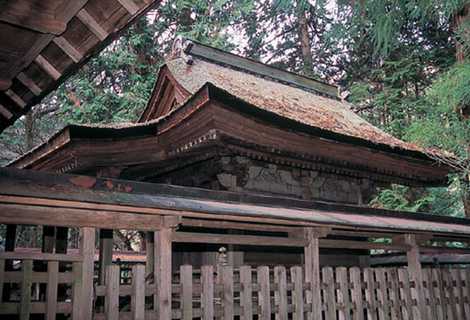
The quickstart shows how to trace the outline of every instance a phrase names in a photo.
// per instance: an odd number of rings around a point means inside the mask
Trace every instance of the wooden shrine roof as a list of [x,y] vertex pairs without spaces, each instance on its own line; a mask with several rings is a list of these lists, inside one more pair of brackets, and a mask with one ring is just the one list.
[[[470,219],[439,216],[426,214],[394,211],[324,202],[307,201],[288,198],[264,196],[246,193],[245,194],[159,184],[71,175],[55,175],[37,171],[8,168],[0,168],[0,223],[19,223],[28,217],[19,214],[32,211],[31,219],[44,219],[38,212],[43,209],[44,214],[51,208],[75,209],[77,213],[84,209],[88,215],[93,210],[103,210],[114,215],[109,222],[115,224],[120,222],[119,215],[132,212],[148,216],[169,215],[176,216],[180,219],[191,218],[214,220],[239,221],[255,223],[270,223],[300,227],[316,225],[357,230],[372,230],[384,232],[420,233],[444,236],[448,242],[453,237],[470,237]],[[62,221],[46,221],[52,225],[59,225]]]
[[[396,150],[401,150],[445,156],[442,151],[422,148],[418,145],[402,141],[376,127],[362,118],[353,111],[352,105],[338,98],[338,90],[336,86],[282,70],[214,48],[189,40],[180,39],[175,42],[173,57],[167,61],[163,69],[167,69],[171,76],[188,96],[195,94],[205,83],[210,83],[232,95],[258,108],[269,111],[302,124],[310,126],[326,132],[359,139],[378,146],[384,145]],[[141,121],[151,120],[153,106],[151,102],[143,115]]]
[[151,0],[16,0],[12,1],[0,1],[0,133],[57,87],[91,57],[96,54],[117,37],[119,33],[159,1]]

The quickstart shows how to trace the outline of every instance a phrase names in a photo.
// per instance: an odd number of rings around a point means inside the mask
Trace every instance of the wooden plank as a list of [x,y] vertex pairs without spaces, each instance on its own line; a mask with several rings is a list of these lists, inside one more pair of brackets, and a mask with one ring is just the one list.
[[146,245],[145,243],[146,249],[146,265],[145,263],[146,269],[146,279],[151,273],[153,276],[154,268],[154,264],[155,260],[154,256],[155,252],[154,241],[154,233],[150,231],[145,233],[145,237]]
[[464,303],[465,313],[463,314],[470,314],[470,278],[468,272],[468,270],[464,268],[462,268],[461,270],[460,268],[461,276],[461,277],[464,282]]
[[83,260],[83,257],[80,255],[58,254],[49,253],[27,252],[0,252],[0,259],[19,260],[27,259],[31,259],[39,261],[53,261],[74,262],[78,262]]
[[336,304],[335,283],[333,269],[330,267],[323,267],[322,270],[323,285],[325,288],[325,299],[326,315],[326,319],[336,319]]
[[398,277],[396,268],[387,268],[386,271],[387,281],[390,285],[389,286],[389,294],[391,315],[391,319],[393,320],[397,320],[401,319],[400,305],[400,301],[398,283]]
[[402,320],[409,320],[413,319],[413,309],[412,302],[413,302],[411,294],[411,290],[410,286],[408,270],[404,268],[398,268],[398,277],[401,284],[400,288],[401,298],[404,304],[401,309]]
[[74,275],[74,280],[72,286],[72,320],[76,320],[80,319],[81,308],[82,302],[81,304],[82,288],[82,263],[80,262],[74,262],[72,266],[72,271]]
[[28,104],[18,95],[11,89],[9,89],[5,91],[5,94],[10,98],[22,109]]
[[351,320],[350,313],[351,307],[349,293],[349,283],[347,273],[347,269],[344,267],[336,267],[336,282],[338,283],[339,287],[337,291],[338,301],[338,320]]
[[106,287],[105,306],[106,320],[114,320],[119,319],[119,293],[120,271],[120,265],[110,265],[106,267]]
[[233,266],[222,266],[222,274],[223,296],[222,302],[223,310],[223,319],[233,319],[234,315],[234,283]]
[[[206,265],[201,267],[201,281],[202,285],[201,302],[202,316],[202,320],[213,320],[214,316],[214,271],[212,265]],[[162,318],[165,319],[171,319],[169,318]]]
[[291,274],[291,278],[293,283],[292,300],[294,309],[293,314],[293,319],[298,320],[304,320],[304,306],[303,287],[302,283],[303,278],[302,269],[300,266],[295,266],[290,269]]
[[81,286],[80,311],[80,320],[91,320],[93,312],[93,289],[94,267],[95,241],[95,228],[85,228],[80,229],[80,252],[83,257],[82,268]]
[[119,3],[132,15],[136,14],[139,10],[140,9],[138,5],[132,0],[118,0]]
[[33,264],[32,260],[22,260],[22,271],[23,277],[21,285],[20,302],[20,311],[19,320],[29,320],[30,316],[31,308],[31,302],[32,272]]
[[459,312],[462,318],[466,318],[465,305],[465,292],[463,285],[464,285],[460,270],[459,268],[453,268],[452,271],[452,275],[455,280],[456,284],[456,290],[458,295],[459,305]]
[[32,92],[35,96],[39,96],[42,92],[42,89],[30,78],[23,72],[21,72],[17,75],[17,79]]
[[248,320],[252,319],[253,315],[252,298],[252,272],[250,266],[240,266],[240,275],[241,289],[240,298],[242,310],[242,319]]
[[262,236],[226,234],[212,234],[202,233],[180,232],[176,232],[173,236],[173,241],[177,243],[194,243],[217,244],[228,244],[251,245],[261,246],[304,247],[306,243],[305,239],[299,238],[276,237]]
[[438,309],[438,302],[436,297],[434,283],[432,273],[432,268],[428,268],[423,270],[423,275],[425,280],[426,286],[426,290],[428,294],[430,316],[436,318],[439,312]]
[[120,229],[153,230],[159,226],[161,222],[161,216],[157,215],[138,214],[115,211],[107,211],[88,209],[62,208],[42,206],[22,205],[8,204],[0,203],[0,210],[2,214],[0,217],[0,223],[10,224],[13,222],[20,224],[35,224],[40,225],[47,221],[49,225],[76,227],[94,227],[99,228],[105,225],[109,228]]
[[274,269],[274,283],[276,284],[275,297],[275,304],[277,308],[275,319],[278,320],[288,320],[287,305],[287,283],[286,270],[284,266],[275,266]]
[[448,298],[447,301],[447,317],[450,319],[459,319],[458,316],[458,308],[454,290],[453,282],[451,274],[449,268],[444,268],[446,269],[441,269],[443,280],[443,286]]
[[114,233],[112,229],[100,229],[99,234],[99,275],[98,284],[105,284],[106,266],[112,265],[113,245],[113,233]]
[[260,309],[259,319],[264,320],[271,320],[271,310],[270,291],[269,266],[261,266],[257,268],[257,273],[258,295],[258,301]]
[[308,228],[306,231],[306,237],[309,244],[304,248],[305,268],[305,279],[307,283],[310,283],[310,290],[307,291],[306,296],[306,300],[308,304],[311,304],[311,312],[307,313],[307,318],[310,320],[319,319],[322,317],[321,302],[321,292],[319,256],[319,234],[312,228]]
[[464,310],[462,302],[462,294],[463,292],[461,287],[461,283],[458,270],[454,268],[449,268],[451,283],[451,290],[453,291],[455,299],[456,309],[455,307],[457,319],[461,319],[465,318]]
[[360,268],[356,267],[349,268],[351,283],[352,281],[351,298],[354,305],[353,320],[364,320],[364,309],[363,300],[361,276],[361,272]]
[[388,287],[386,282],[385,273],[383,268],[376,268],[374,270],[378,285],[377,291],[378,311],[378,320],[390,320],[390,307],[388,303],[387,294],[387,289]]
[[35,63],[39,65],[52,79],[57,80],[61,77],[61,73],[43,56],[40,54],[34,59]]
[[182,306],[182,320],[193,320],[193,281],[192,277],[193,273],[192,265],[182,265],[180,268],[180,279],[182,290],[181,296]]
[[416,312],[414,319],[419,320],[426,318],[426,304],[423,285],[423,280],[419,249],[416,239],[415,235],[407,234],[409,235],[405,235],[405,242],[412,247],[407,252],[407,259],[408,263],[409,273],[414,283],[414,287],[412,291],[414,297],[417,301],[417,305]]
[[106,30],[89,14],[85,8],[78,12],[76,16],[95,36],[102,41],[103,40],[107,38],[108,34]]
[[367,320],[377,320],[377,299],[375,285],[374,273],[373,269],[369,268],[364,268],[363,272],[364,276],[364,281],[366,285],[365,288],[365,297],[367,305],[366,310]]
[[68,40],[61,36],[53,38],[53,42],[65,53],[76,63],[78,63],[83,57],[82,53],[78,52],[80,51],[74,47]]
[[47,290],[46,307],[46,320],[55,320],[56,318],[57,303],[58,297],[57,293],[58,289],[59,261],[49,261],[47,266],[48,272]]
[[158,313],[162,319],[171,319],[171,290],[172,268],[172,230],[168,228],[164,228],[161,230],[154,232],[155,238],[155,270],[154,274],[156,279],[157,289],[157,309]]
[[433,277],[434,279],[437,283],[437,293],[440,299],[440,304],[439,304],[442,311],[442,318],[445,319],[447,318],[448,310],[448,300],[446,296],[446,292],[444,284],[443,274],[442,273],[442,269],[433,269]]
[[132,320],[145,320],[145,266],[141,265],[134,265],[132,268],[132,291],[131,300]]

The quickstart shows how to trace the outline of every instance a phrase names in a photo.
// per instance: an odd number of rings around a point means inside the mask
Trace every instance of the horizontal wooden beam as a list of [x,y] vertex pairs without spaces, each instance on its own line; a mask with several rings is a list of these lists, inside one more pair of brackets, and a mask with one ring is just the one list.
[[84,259],[81,255],[61,254],[48,253],[28,252],[0,252],[0,259],[22,260],[29,259],[27,260],[50,261],[76,262],[80,262]]
[[172,241],[178,243],[193,243],[216,244],[251,245],[256,246],[269,246],[292,247],[304,247],[307,243],[306,239],[300,238],[277,237],[259,236],[245,235],[223,234],[195,233],[191,232],[173,232]]
[[39,55],[35,58],[35,62],[50,76],[55,80],[57,80],[61,77],[61,73],[45,58],[41,55]]
[[76,63],[80,61],[83,57],[82,53],[79,52],[68,40],[61,36],[59,37],[54,37],[53,42],[63,51]]
[[87,26],[90,31],[97,36],[100,40],[104,40],[108,36],[108,32],[85,10],[87,9],[83,9],[78,12],[77,17],[83,24]]
[[323,248],[346,249],[362,249],[366,250],[377,249],[389,250],[398,251],[407,251],[410,247],[406,245],[396,245],[384,243],[372,242],[362,241],[348,240],[324,239],[320,239],[320,247]]
[[182,222],[182,226],[218,229],[245,230],[261,231],[272,232],[282,232],[286,233],[295,232],[299,232],[301,230],[302,226],[297,227],[289,226],[269,225],[252,223],[248,223],[228,221],[219,221],[207,220],[188,218],[183,218]]
[[139,10],[140,9],[138,5],[132,0],[118,0],[119,3],[132,15],[136,14]]
[[0,21],[37,32],[58,35],[64,32],[67,26],[65,21],[57,19],[52,13],[41,12],[41,8],[36,8],[27,1],[9,1],[2,5],[0,13]]
[[158,215],[119,212],[106,210],[98,210],[41,206],[0,203],[0,223],[9,224],[22,224],[43,225],[77,227],[91,227],[100,228],[104,226],[110,229],[126,229],[148,231],[157,230],[162,227],[162,217]]

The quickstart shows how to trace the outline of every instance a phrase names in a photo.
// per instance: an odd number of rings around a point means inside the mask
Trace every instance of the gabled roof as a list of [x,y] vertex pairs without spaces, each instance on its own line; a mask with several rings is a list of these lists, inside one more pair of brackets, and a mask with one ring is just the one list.
[[[197,43],[191,41],[184,44],[185,48],[181,50],[161,68],[160,75],[168,77],[176,83],[172,84],[188,92],[187,97],[194,94],[204,85],[210,83],[232,95],[256,107],[296,121],[302,124],[345,136],[356,138],[378,145],[386,145],[398,151],[408,151],[433,154],[440,151],[422,148],[415,144],[409,143],[396,138],[371,124],[352,111],[352,105],[336,97],[337,87],[298,75],[296,79],[292,80],[293,74],[245,58]],[[162,115],[151,111],[155,106],[151,102],[140,121],[149,121],[152,114]]]

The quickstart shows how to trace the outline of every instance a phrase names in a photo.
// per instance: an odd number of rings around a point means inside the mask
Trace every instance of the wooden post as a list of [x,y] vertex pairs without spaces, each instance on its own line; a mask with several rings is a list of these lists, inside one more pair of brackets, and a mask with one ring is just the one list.
[[131,300],[132,320],[145,320],[145,267],[141,265],[135,265],[132,269],[132,293]]
[[159,316],[159,320],[171,320],[171,295],[172,273],[172,239],[171,241],[172,231],[170,228],[164,228],[154,232],[155,242],[155,251],[154,256],[155,258],[154,273],[157,290],[157,307],[156,311]]
[[410,276],[414,282],[414,288],[415,298],[417,302],[417,306],[416,313],[413,319],[418,319],[418,320],[427,318],[426,311],[426,305],[425,294],[423,286],[423,277],[421,265],[420,260],[419,248],[416,239],[416,235],[408,234],[404,236],[405,238],[405,243],[411,246],[407,252],[407,257],[409,273]]
[[319,238],[322,236],[326,236],[326,232],[323,230],[317,230],[313,228],[307,228],[305,231],[305,235],[308,243],[306,247],[304,247],[305,273],[305,281],[310,284],[310,291],[306,294],[307,303],[312,304],[312,311],[307,314],[307,320],[322,319],[321,293],[319,253]]
[[[5,252],[11,252],[15,250],[16,242],[16,235],[17,225],[11,224],[6,225]],[[11,285],[10,283],[6,283],[2,286],[4,287],[0,294],[2,301],[9,301],[10,297]],[[13,260],[5,260],[5,263],[3,271],[11,271],[13,268]]]
[[83,227],[80,232],[80,253],[83,257],[81,277],[80,314],[80,320],[91,320],[93,312],[93,289],[94,267],[95,241],[95,228]]
[[154,255],[154,232],[146,232],[146,240],[145,238],[146,243],[145,248],[146,246],[146,266],[145,270],[146,276],[147,277],[154,272],[154,260],[155,262]]
[[23,260],[22,265],[22,280],[21,285],[20,308],[20,313],[19,320],[29,320],[30,316],[31,308],[31,294],[32,278],[33,260]]
[[98,282],[102,285],[105,284],[106,274],[106,270],[107,266],[112,265],[113,237],[113,230],[109,229],[100,229],[99,239],[100,237],[99,246],[99,278]]

